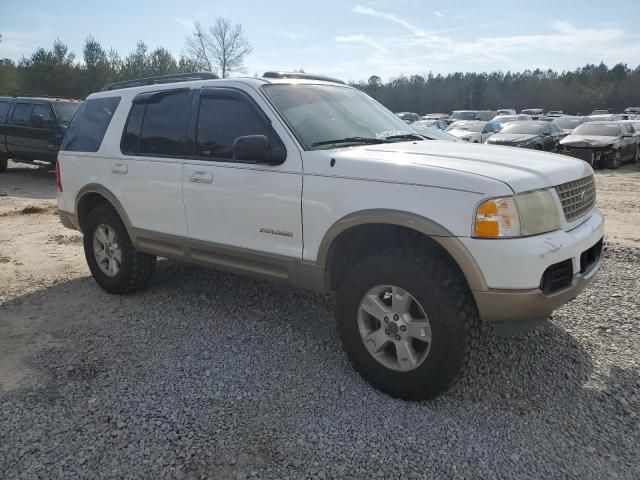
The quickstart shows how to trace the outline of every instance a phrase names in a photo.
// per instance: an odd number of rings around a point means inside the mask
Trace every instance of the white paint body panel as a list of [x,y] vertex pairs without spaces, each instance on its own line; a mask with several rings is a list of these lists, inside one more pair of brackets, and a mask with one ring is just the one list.
[[604,218],[597,208],[582,224],[570,231],[560,230],[531,237],[514,239],[489,240],[470,238],[461,238],[462,242],[475,259],[482,271],[489,288],[502,289],[532,289],[539,288],[542,275],[548,266],[572,258],[575,275],[580,269],[580,254],[597,243],[604,236]]
[[[190,88],[209,86],[232,86],[248,92],[266,113],[287,148],[287,160],[280,166],[255,165],[184,159],[125,157],[120,151],[120,140],[132,98],[140,92],[186,86],[182,84],[154,85],[99,93],[89,97],[121,96],[121,100],[98,153],[60,152],[59,159],[64,192],[58,195],[59,208],[74,213],[77,193],[85,184],[96,183],[108,189],[120,200],[134,227],[268,253],[315,261],[324,235],[340,219],[355,212],[374,209],[396,210],[419,215],[439,224],[460,239],[478,263],[490,288],[537,288],[543,271],[553,263],[568,258],[579,259],[579,254],[597,241],[603,234],[602,216],[596,210],[576,225],[563,225],[562,230],[530,238],[507,240],[481,240],[470,238],[475,208],[483,199],[550,187],[594,174],[584,161],[562,156],[515,148],[440,141],[406,142],[305,152],[260,91],[263,79],[236,79],[231,80],[188,82]],[[195,183],[188,180],[194,171],[205,171],[213,176],[211,183]],[[127,174],[113,174],[112,163],[126,164]],[[260,232],[261,228],[292,233],[288,236]],[[301,81],[286,80],[281,83],[306,83]]]

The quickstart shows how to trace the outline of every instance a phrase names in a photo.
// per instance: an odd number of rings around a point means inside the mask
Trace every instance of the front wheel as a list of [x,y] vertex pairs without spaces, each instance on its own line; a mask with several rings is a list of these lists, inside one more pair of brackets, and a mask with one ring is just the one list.
[[620,149],[619,149],[615,151],[613,155],[609,155],[607,158],[606,163],[606,167],[612,169],[618,169],[622,162],[622,154]]
[[440,255],[397,248],[367,257],[348,272],[339,290],[337,300],[337,328],[348,357],[361,376],[375,387],[392,396],[410,400],[431,399],[448,390],[461,376],[478,342],[480,327],[480,319],[470,290],[456,266]]
[[8,159],[6,158],[0,158],[0,173],[2,173],[6,171],[8,167]]
[[83,228],[85,257],[94,278],[99,285],[108,292],[119,294],[130,293],[142,288],[150,278],[156,265],[156,257],[139,252],[133,248],[125,227],[117,213],[107,205],[101,205],[91,210]]

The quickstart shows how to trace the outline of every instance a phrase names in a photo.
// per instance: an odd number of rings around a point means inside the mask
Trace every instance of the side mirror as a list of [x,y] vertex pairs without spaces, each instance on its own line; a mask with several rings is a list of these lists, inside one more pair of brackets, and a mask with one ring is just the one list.
[[233,159],[240,161],[250,161],[266,163],[270,165],[278,165],[284,162],[286,155],[286,151],[278,145],[272,146],[268,137],[264,135],[248,135],[236,138],[232,147]]
[[43,115],[39,114],[33,114],[30,121],[31,126],[32,126],[36,128],[42,128],[43,126],[43,119],[44,119]]

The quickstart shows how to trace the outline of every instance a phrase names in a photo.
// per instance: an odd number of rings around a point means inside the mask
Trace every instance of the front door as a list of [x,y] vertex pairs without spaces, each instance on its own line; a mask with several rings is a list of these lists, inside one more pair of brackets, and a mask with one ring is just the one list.
[[39,160],[54,162],[57,156],[58,145],[54,142],[54,131],[56,124],[54,114],[50,105],[46,103],[35,103],[31,115],[29,122],[29,129],[31,141],[29,147],[30,157],[34,159]]
[[[194,140],[191,159],[185,160],[183,172],[183,191],[189,239],[206,263],[206,250],[219,253],[210,261],[217,263],[223,262],[225,248],[233,249],[237,258],[242,252],[273,255],[295,259],[302,258],[302,220],[301,216],[302,172],[301,157],[297,148],[264,101],[235,88],[204,87],[194,102],[194,120],[190,129]],[[286,158],[281,164],[273,165],[256,160],[235,161],[233,157],[232,147],[236,138],[250,135],[266,135],[272,148],[286,151]]]

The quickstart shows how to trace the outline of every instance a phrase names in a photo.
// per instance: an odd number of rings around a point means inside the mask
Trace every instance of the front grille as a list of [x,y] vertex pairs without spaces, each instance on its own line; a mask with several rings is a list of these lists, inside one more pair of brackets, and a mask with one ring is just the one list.
[[596,193],[595,184],[593,176],[589,176],[578,180],[569,182],[556,186],[555,189],[561,201],[564,214],[567,222],[572,222],[580,218],[590,211],[594,207],[596,200]]
[[543,293],[548,294],[558,291],[567,287],[571,284],[573,277],[573,264],[571,258],[562,262],[557,263],[547,268],[544,273],[541,280],[541,289]]

